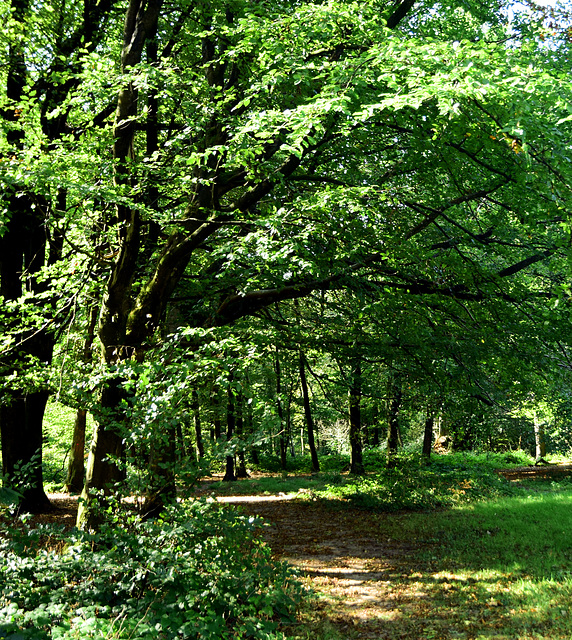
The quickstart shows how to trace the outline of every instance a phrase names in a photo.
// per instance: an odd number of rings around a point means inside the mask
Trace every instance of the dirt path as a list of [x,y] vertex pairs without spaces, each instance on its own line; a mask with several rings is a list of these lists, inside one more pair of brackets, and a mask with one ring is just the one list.
[[[231,496],[218,498],[221,502],[233,504],[245,513],[262,517],[267,523],[262,532],[277,557],[287,561],[299,570],[302,580],[319,596],[311,605],[311,613],[305,615],[305,621],[319,626],[322,631],[329,626],[336,632],[331,638],[348,640],[369,639],[433,639],[447,640],[486,637],[507,640],[508,636],[497,635],[506,614],[493,601],[488,605],[476,602],[459,604],[460,589],[465,578],[455,575],[453,566],[447,574],[438,570],[439,561],[428,553],[422,562],[418,555],[424,543],[414,539],[406,543],[390,538],[390,532],[405,514],[375,514],[357,510],[337,509],[335,502],[298,500],[282,494],[275,496]],[[498,472],[515,482],[572,474],[572,464],[546,467],[526,467]],[[71,524],[75,516],[75,500],[61,494],[49,496],[59,508],[55,513],[42,516],[38,520]]]
[[[300,570],[305,581],[322,595],[322,602],[317,605],[339,631],[345,631],[355,638],[389,638],[384,632],[389,621],[401,616],[404,603],[404,592],[395,589],[395,578],[409,577],[411,570],[411,554],[415,547],[395,541],[383,535],[384,517],[353,510],[335,510],[322,503],[292,500],[277,502],[242,502],[240,508],[249,514],[260,516],[270,523],[265,532],[265,536],[276,556],[287,561]],[[409,596],[423,598],[425,594],[420,591]]]

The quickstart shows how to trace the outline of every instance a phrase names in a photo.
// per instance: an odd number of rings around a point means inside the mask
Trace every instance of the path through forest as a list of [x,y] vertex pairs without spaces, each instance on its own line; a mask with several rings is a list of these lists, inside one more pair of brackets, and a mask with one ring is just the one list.
[[[340,510],[323,502],[290,500],[286,501],[242,502],[240,507],[247,513],[263,517],[268,523],[264,535],[276,555],[300,570],[303,582],[320,595],[314,609],[316,622],[320,615],[347,638],[389,638],[402,637],[419,638],[423,625],[424,612],[429,613],[427,594],[414,575],[419,570],[412,557],[417,546],[393,540],[384,533],[384,520],[400,516],[364,513],[356,510]],[[405,635],[395,635],[395,621]]]
[[[482,637],[505,640],[512,636],[503,635],[511,615],[494,600],[467,602],[458,596],[468,578],[455,574],[454,566],[444,573],[437,556],[439,546],[418,538],[406,542],[391,538],[391,531],[399,530],[399,520],[408,517],[406,513],[374,513],[341,507],[336,501],[300,500],[282,494],[275,496],[230,496],[217,498],[222,502],[234,505],[247,514],[262,517],[266,522],[262,534],[271,547],[276,557],[285,560],[298,569],[302,580],[317,596],[305,616],[305,623],[333,627],[338,634],[334,637],[352,640],[373,638],[394,640],[399,638],[452,640]],[[76,500],[62,494],[49,496],[59,508],[55,513],[37,516],[33,520],[71,525],[75,516]],[[527,467],[505,473],[513,481],[572,473],[572,465],[553,467]]]

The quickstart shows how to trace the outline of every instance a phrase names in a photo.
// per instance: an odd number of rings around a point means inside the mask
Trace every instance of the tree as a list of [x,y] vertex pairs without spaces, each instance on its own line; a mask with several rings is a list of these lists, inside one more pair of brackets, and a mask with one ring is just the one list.
[[[48,34],[56,34],[59,17],[64,33],[74,34],[54,56],[58,81],[44,100],[27,106],[30,120],[45,117],[51,147],[29,135],[24,146],[31,163],[27,192],[50,201],[49,227],[59,228],[87,271],[96,263],[104,286],[98,330],[102,359],[96,432],[89,459],[81,520],[89,519],[90,498],[94,490],[108,491],[124,477],[125,442],[131,429],[132,377],[164,340],[165,320],[173,311],[188,331],[180,342],[192,359],[212,328],[243,324],[247,316],[278,323],[286,301],[320,295],[331,316],[349,302],[356,323],[383,325],[379,360],[406,358],[420,370],[446,358],[417,333],[455,347],[442,376],[470,361],[480,365],[475,334],[511,318],[511,332],[562,286],[550,273],[562,273],[568,235],[562,224],[570,199],[567,143],[569,90],[564,59],[558,68],[546,67],[546,49],[520,25],[507,33],[505,16],[496,2],[447,5],[402,0],[396,3],[320,3],[182,2],[174,12],[160,1],[130,0],[127,7],[109,0],[108,5],[85,3],[83,13],[67,17],[63,10],[50,18]],[[54,184],[65,185],[65,203],[58,207]],[[5,179],[21,185],[25,180],[12,168]],[[56,124],[64,127],[67,135],[51,136]],[[35,55],[52,55],[48,46]],[[317,324],[314,340],[325,330]]]

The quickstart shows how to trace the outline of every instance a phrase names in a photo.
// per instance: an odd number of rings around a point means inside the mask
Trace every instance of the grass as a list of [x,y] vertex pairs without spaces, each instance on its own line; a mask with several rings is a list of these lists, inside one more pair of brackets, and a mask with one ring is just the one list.
[[331,603],[321,619],[314,608],[303,611],[304,624],[291,638],[315,638],[319,640],[347,640],[364,637],[481,640],[569,640],[572,636],[572,617],[569,612],[572,595],[572,490],[569,482],[537,481],[532,485],[515,487],[514,494],[455,506],[444,510],[396,513],[393,517],[369,515],[377,521],[380,540],[391,539],[416,548],[411,553],[399,558],[398,567],[385,591],[380,586],[380,601],[384,599],[387,611],[381,606],[379,619],[386,619],[371,630],[332,626],[331,619],[335,617],[336,605]]
[[411,514],[399,520],[390,535],[404,539],[411,535],[424,545],[418,559],[427,567],[423,577],[426,589],[434,594],[435,600],[443,602],[472,628],[483,627],[471,637],[546,638],[571,638],[572,622],[568,616],[572,594],[572,490],[566,487],[557,493],[553,484],[547,493],[527,493],[474,504],[459,506],[446,511],[427,514]]
[[353,476],[341,470],[346,467],[343,458],[336,456],[326,460],[329,470],[318,473],[283,473],[272,476],[258,476],[233,483],[219,482],[209,483],[209,490],[219,495],[286,494],[298,494],[300,498],[336,501],[351,506],[373,511],[396,511],[404,509],[431,509],[513,494],[515,490],[511,483],[494,473],[495,468],[525,465],[532,462],[531,458],[522,452],[512,452],[505,454],[454,454],[433,456],[430,466],[419,456],[412,455],[402,456],[396,469],[386,470],[383,452],[372,451],[367,454],[367,472],[365,476]]

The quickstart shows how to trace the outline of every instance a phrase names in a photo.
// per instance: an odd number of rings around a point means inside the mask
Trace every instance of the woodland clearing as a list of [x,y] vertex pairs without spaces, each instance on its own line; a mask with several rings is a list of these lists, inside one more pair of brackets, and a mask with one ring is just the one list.
[[[377,513],[351,507],[335,500],[299,498],[294,494],[223,496],[217,486],[217,499],[265,521],[262,533],[277,559],[285,560],[299,571],[300,578],[311,594],[296,623],[286,628],[287,638],[357,639],[362,638],[436,638],[449,639],[568,638],[567,588],[561,588],[561,598],[551,598],[548,604],[540,602],[537,610],[521,602],[515,594],[531,588],[539,579],[523,570],[495,571],[484,562],[482,567],[465,566],[443,555],[446,533],[443,529],[430,532],[432,516],[446,513],[416,512]],[[531,498],[549,491],[547,481],[572,475],[572,465],[550,465],[541,467],[524,467],[498,471],[513,483],[529,491]],[[64,494],[50,494],[56,508],[52,513],[34,517],[30,524],[58,524],[74,526],[78,498]],[[216,477],[201,482],[196,494],[214,496],[211,488]],[[426,528],[412,522],[412,518],[426,521]],[[488,529],[483,535],[489,539],[498,533]],[[474,545],[479,546],[482,540],[476,535]],[[228,493],[237,487],[229,485]]]

